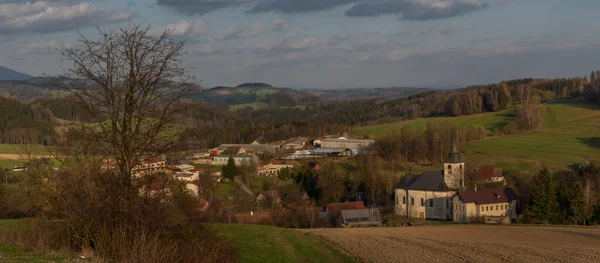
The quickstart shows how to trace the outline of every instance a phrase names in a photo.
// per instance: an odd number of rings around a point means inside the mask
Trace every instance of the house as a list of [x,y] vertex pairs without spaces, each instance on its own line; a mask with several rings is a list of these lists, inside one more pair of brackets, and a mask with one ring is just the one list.
[[500,183],[505,182],[505,179],[503,175],[503,169],[501,168],[476,168],[478,169],[473,169],[470,171],[475,182],[480,183]]
[[254,165],[258,164],[259,160],[257,156],[253,155],[238,155],[234,156],[226,155],[217,155],[213,157],[213,161],[212,164],[215,165],[226,165],[230,157],[234,160],[236,166],[245,165]]
[[183,164],[175,166],[175,168],[181,171],[190,171],[194,169],[195,169],[195,167],[191,165],[187,164]]
[[310,198],[306,192],[302,191],[299,191],[295,192],[289,192],[284,195],[283,202],[286,206],[296,206],[310,203]]
[[487,224],[492,222],[503,223],[510,223],[511,220],[516,220],[517,216],[516,211],[517,199],[512,189],[508,188],[494,188],[492,189],[488,189],[465,191],[461,191],[456,194],[453,201],[454,207],[454,211],[453,222],[469,222],[477,218],[483,218]]
[[350,227],[371,226],[382,226],[382,220],[380,212],[378,208],[363,208],[365,209],[342,210],[341,213],[341,225]]
[[160,172],[164,172],[166,168],[166,161],[162,158],[148,158],[137,162],[136,161],[132,168],[132,174],[134,177],[138,177],[142,176],[146,174],[151,174]]
[[403,176],[395,188],[395,211],[396,215],[423,219],[448,220],[452,220],[452,199],[459,189],[464,189],[464,162],[455,144],[452,150],[447,156],[444,163],[444,170],[432,171],[426,171],[421,174],[410,174]]
[[308,139],[304,137],[296,137],[286,140],[281,146],[281,148],[288,150],[294,150],[301,149],[305,146],[308,141]]
[[281,205],[281,197],[278,191],[272,190],[274,191],[264,191],[258,195],[256,199],[258,203],[263,205],[266,206],[277,206]]
[[279,152],[280,147],[278,146],[280,145],[258,144],[222,144],[217,148],[219,153],[220,153],[224,152],[227,148],[232,147],[242,147],[246,153],[258,154],[271,153],[271,154]]
[[312,170],[318,171],[322,168],[321,167],[318,162],[308,162],[308,167]]
[[257,173],[258,175],[269,176],[278,176],[280,171],[285,168],[294,168],[292,167],[294,166],[290,165],[272,164],[268,164],[260,167],[257,167]]
[[325,148],[336,149],[348,149],[352,150],[353,154],[359,154],[364,151],[375,143],[375,140],[361,139],[348,139],[343,137],[336,139],[330,138],[321,140],[321,149]]
[[295,151],[287,157],[283,158],[284,159],[297,159],[310,158],[311,151],[307,150],[297,150]]
[[262,136],[258,138],[251,143],[251,144],[256,145],[264,145],[268,144],[268,140],[267,140]]

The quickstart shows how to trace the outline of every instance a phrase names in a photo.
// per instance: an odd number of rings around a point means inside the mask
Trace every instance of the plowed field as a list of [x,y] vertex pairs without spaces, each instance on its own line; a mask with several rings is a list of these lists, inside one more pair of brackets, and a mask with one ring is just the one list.
[[322,229],[306,230],[334,244],[350,255],[362,261],[369,262],[600,262],[600,228],[569,228],[513,226],[454,225],[445,226],[423,226],[417,227]]

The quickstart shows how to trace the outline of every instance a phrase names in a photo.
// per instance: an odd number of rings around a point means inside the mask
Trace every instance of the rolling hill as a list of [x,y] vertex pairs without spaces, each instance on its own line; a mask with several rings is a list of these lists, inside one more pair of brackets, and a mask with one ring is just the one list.
[[22,81],[34,78],[34,77],[8,68],[0,66],[0,81]]
[[480,124],[486,128],[490,136],[484,139],[471,142],[461,147],[465,160],[475,166],[481,166],[485,165],[499,167],[509,171],[534,171],[544,166],[555,169],[565,169],[567,165],[582,162],[586,160],[600,160],[600,110],[581,99],[572,99],[568,100],[559,100],[541,106],[543,126],[531,132],[502,136],[491,136],[491,131],[495,128],[503,126],[514,117],[514,109],[498,112],[456,117],[446,117],[426,118],[358,128],[355,133],[359,135],[370,135],[376,137],[397,132],[404,126],[409,126],[416,130],[423,131],[427,122],[432,121],[448,125],[456,125],[463,129],[475,124]]

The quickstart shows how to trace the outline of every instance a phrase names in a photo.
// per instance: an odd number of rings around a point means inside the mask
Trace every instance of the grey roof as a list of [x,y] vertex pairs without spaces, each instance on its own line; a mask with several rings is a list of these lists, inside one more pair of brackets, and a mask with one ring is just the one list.
[[258,144],[268,144],[268,140],[262,136],[258,138],[254,141],[254,142]]
[[452,151],[446,156],[445,163],[464,163],[464,161],[461,156],[460,152],[459,152],[455,141],[453,147]]
[[341,212],[342,219],[344,223],[370,222],[371,221],[381,221],[381,217],[379,209],[375,208],[364,208],[366,209],[343,210]]
[[396,186],[397,189],[414,190],[439,191],[448,191],[449,189],[445,183],[444,178],[443,171],[426,171],[422,174],[417,174],[407,175],[403,176],[399,183]]
[[333,139],[337,139],[343,137],[349,139],[358,139],[358,137],[347,132],[342,132],[331,136],[330,138]]

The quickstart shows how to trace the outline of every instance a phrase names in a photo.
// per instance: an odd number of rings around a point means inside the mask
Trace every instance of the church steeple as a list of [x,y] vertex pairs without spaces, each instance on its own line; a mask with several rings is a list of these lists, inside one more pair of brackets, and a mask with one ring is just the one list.
[[459,151],[455,139],[452,149],[448,154],[444,162],[444,179],[447,186],[452,189],[460,189],[464,187],[464,162]]
[[451,152],[448,154],[446,158],[445,163],[455,163],[453,164],[460,163],[464,163],[464,160],[463,160],[456,144],[456,140],[455,139]]

